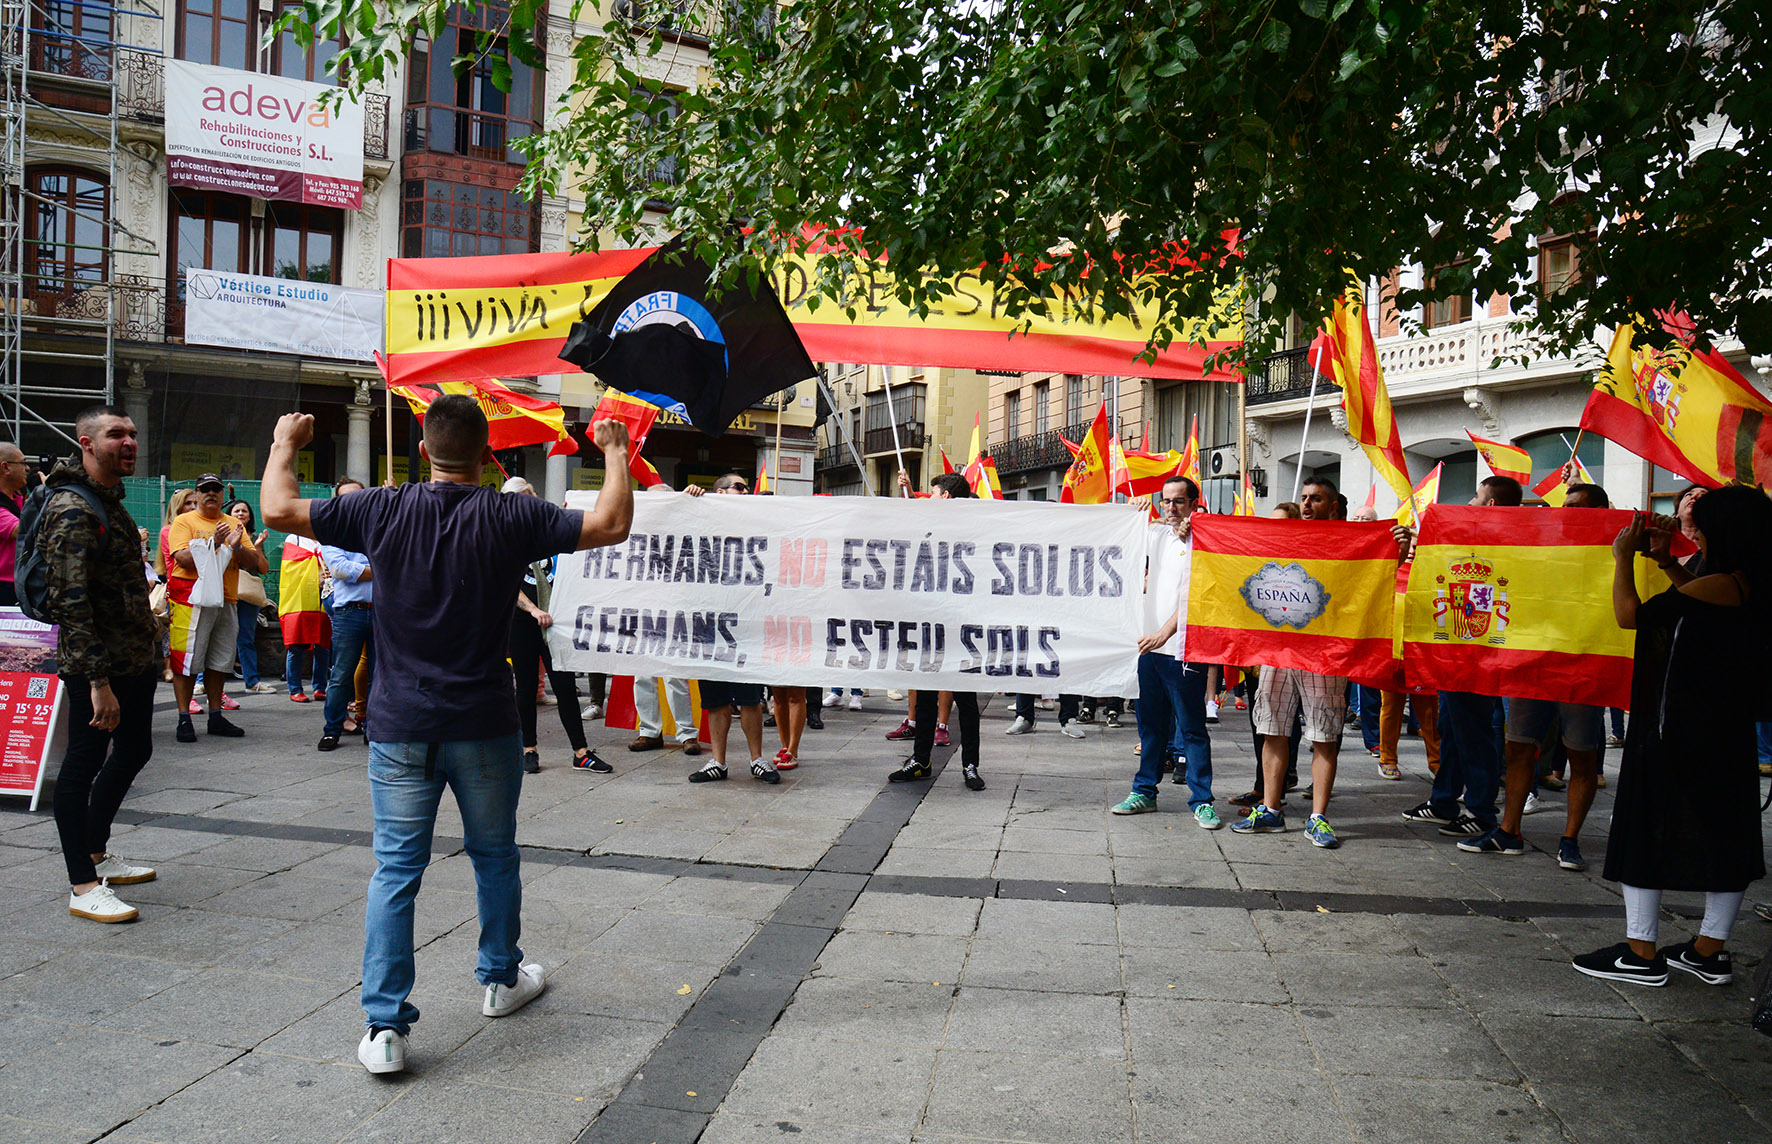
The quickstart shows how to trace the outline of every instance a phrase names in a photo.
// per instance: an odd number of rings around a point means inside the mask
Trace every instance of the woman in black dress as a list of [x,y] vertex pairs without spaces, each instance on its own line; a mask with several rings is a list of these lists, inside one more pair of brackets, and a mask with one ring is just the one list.
[[[1620,627],[1636,630],[1631,715],[1617,781],[1617,796],[1604,869],[1605,878],[1622,883],[1628,941],[1574,959],[1573,966],[1586,975],[1643,985],[1664,986],[1671,966],[1718,986],[1732,980],[1731,960],[1724,946],[1748,884],[1765,874],[1761,836],[1755,730],[1772,694],[1766,653],[1772,622],[1772,502],[1759,490],[1736,486],[1710,492],[1695,501],[1691,513],[1706,572],[1692,579],[1672,572],[1678,585],[1645,602],[1639,601],[1633,570],[1635,554],[1643,550],[1667,569],[1671,521],[1637,516],[1615,541],[1614,607]],[[1656,944],[1660,899],[1663,890],[1704,891],[1707,905],[1698,938],[1661,951]]]

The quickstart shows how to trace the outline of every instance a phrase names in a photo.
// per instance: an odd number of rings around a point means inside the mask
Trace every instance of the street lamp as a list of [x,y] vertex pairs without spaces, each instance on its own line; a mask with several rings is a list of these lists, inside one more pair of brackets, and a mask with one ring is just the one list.
[[1255,495],[1260,496],[1267,496],[1267,475],[1264,469],[1258,465],[1253,465],[1246,471],[1252,484]]

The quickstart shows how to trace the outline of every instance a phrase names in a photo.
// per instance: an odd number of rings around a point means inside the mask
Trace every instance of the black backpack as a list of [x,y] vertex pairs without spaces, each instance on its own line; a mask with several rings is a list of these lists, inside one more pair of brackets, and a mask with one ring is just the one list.
[[42,484],[31,491],[21,512],[16,537],[17,543],[15,584],[20,610],[28,617],[39,622],[53,624],[60,622],[48,588],[48,571],[38,543],[40,530],[51,500],[60,493],[69,492],[84,500],[99,518],[101,544],[108,526],[108,511],[96,492],[82,484],[70,483],[52,487]]

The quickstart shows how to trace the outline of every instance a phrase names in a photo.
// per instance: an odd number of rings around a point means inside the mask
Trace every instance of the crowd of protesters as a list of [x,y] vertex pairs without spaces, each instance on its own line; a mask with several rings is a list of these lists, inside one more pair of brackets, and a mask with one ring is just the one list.
[[[1726,941],[1748,884],[1763,875],[1756,769],[1772,773],[1764,651],[1772,634],[1772,502],[1755,489],[1687,490],[1671,518],[1638,513],[1616,541],[1615,622],[1637,634],[1629,726],[1608,732],[1604,708],[1563,702],[1463,692],[1405,695],[1294,667],[1204,664],[1189,658],[1183,605],[1201,489],[1180,475],[1163,485],[1146,538],[1144,607],[1133,697],[1057,695],[1058,730],[1071,739],[1136,718],[1132,787],[1112,815],[1155,813],[1166,774],[1200,828],[1253,836],[1287,831],[1287,795],[1307,776],[1303,837],[1322,850],[1343,844],[1328,818],[1347,728],[1355,726],[1382,779],[1401,780],[1396,749],[1406,721],[1421,736],[1434,782],[1428,798],[1402,814],[1476,855],[1523,855],[1522,823],[1543,788],[1565,790],[1568,810],[1555,861],[1566,870],[1585,870],[1579,835],[1603,777],[1604,747],[1622,746],[1604,876],[1624,887],[1626,941],[1574,960],[1583,974],[1656,986],[1675,968],[1716,985],[1732,980]],[[483,1013],[512,1013],[545,988],[544,972],[518,949],[515,809],[524,774],[540,770],[537,706],[555,705],[578,769],[609,774],[584,730],[614,697],[598,675],[585,705],[574,673],[555,669],[546,640],[557,554],[624,540],[633,514],[627,482],[610,482],[589,512],[548,505],[522,477],[485,488],[486,422],[474,401],[442,397],[428,409],[423,450],[432,480],[376,490],[345,478],[325,500],[301,499],[290,462],[312,433],[312,419],[292,414],[280,421],[260,500],[266,523],[287,534],[279,607],[290,699],[303,703],[302,658],[322,707],[319,751],[335,751],[350,734],[367,741],[378,870],[371,884],[363,993],[367,1028],[358,1057],[371,1072],[400,1072],[412,1021],[412,910],[442,789],[455,792],[480,892]],[[250,504],[223,501],[224,483],[212,473],[172,496],[156,546],[121,506],[120,483],[135,468],[135,427],[119,409],[95,406],[78,420],[81,453],[54,468],[47,509],[40,542],[60,623],[59,659],[72,721],[54,801],[76,917],[117,922],[138,916],[111,888],[154,879],[156,872],[108,852],[110,822],[150,752],[155,684],[174,683],[177,742],[195,742],[196,684],[204,685],[210,736],[241,737],[224,684],[236,670],[249,690],[277,690],[258,677],[256,637],[268,564]],[[736,711],[746,753],[733,767],[770,786],[800,765],[805,732],[845,698],[806,679],[769,688],[750,683],[704,678],[695,687],[707,724],[708,760],[686,776],[693,784],[727,780],[730,727]],[[895,785],[929,780],[956,720],[963,787],[984,791],[979,694],[922,690],[901,697],[905,718],[885,736],[912,746],[885,778]],[[703,753],[687,680],[634,680],[635,752]],[[1210,728],[1228,710],[1245,712],[1258,759],[1251,790],[1217,809]],[[1658,947],[1659,896],[1666,890],[1703,891],[1707,905],[1699,936],[1673,948]],[[1347,499],[1320,477],[1272,515],[1311,523],[1348,520]],[[617,422],[597,422],[593,434],[610,472],[626,471],[626,435]],[[1508,509],[1523,502],[1518,482],[1491,476],[1471,503]],[[1047,697],[1016,695],[1007,735],[1031,734]],[[1641,601],[1633,571],[1645,558],[1667,571],[1674,587]],[[1609,506],[1603,488],[1574,483],[1562,512]],[[932,481],[931,501],[972,497],[966,478],[946,473]],[[1669,554],[1676,532],[1693,540],[1699,552],[1682,564]],[[714,495],[750,491],[736,472],[714,481]],[[1413,533],[1397,527],[1398,561],[1412,558]],[[768,758],[763,733],[773,727],[781,748]],[[1299,749],[1309,742],[1309,776],[1298,772]]]

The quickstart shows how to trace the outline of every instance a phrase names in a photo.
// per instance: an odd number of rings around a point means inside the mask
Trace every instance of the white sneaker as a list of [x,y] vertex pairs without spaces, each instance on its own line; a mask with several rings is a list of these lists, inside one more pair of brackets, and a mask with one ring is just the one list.
[[1060,728],[1061,734],[1074,739],[1081,739],[1085,738],[1085,734],[1075,721],[1068,721],[1061,724]]
[[482,1012],[489,1017],[502,1017],[516,1011],[541,994],[545,989],[545,971],[539,963],[529,962],[520,966],[516,982],[510,985],[488,984],[486,989]]
[[133,865],[113,854],[107,853],[104,859],[96,865],[97,877],[102,881],[115,885],[129,885],[153,881],[157,876],[156,870],[150,867]]
[[862,696],[858,695],[851,695],[848,702],[848,709],[852,711],[861,711],[863,706],[862,703]]
[[1537,812],[1540,808],[1538,797],[1535,792],[1528,794],[1522,813],[1524,815],[1529,815]]
[[262,681],[245,689],[246,691],[254,693],[274,693],[281,689],[277,685]]
[[904,701],[907,697],[905,692],[897,689],[889,689],[887,692],[887,697],[889,701],[898,702]]
[[835,692],[827,691],[822,702],[822,706],[827,709],[835,708],[841,705],[843,701],[843,694],[839,691]]
[[1208,719],[1214,719],[1219,716],[1220,706],[1215,700],[1208,700],[1206,703],[1206,714]]
[[105,923],[116,923],[132,921],[139,917],[139,911],[121,902],[107,883],[101,881],[97,887],[83,894],[70,893],[69,910],[71,915]]
[[584,718],[594,721],[603,717],[604,711],[602,706],[594,702],[587,704],[584,710]]
[[1033,722],[1025,718],[1017,716],[1004,733],[1008,735],[1019,735],[1033,732],[1034,728]]
[[367,1071],[373,1074],[385,1074],[402,1072],[405,1068],[406,1038],[392,1029],[382,1029],[378,1031],[366,1032],[359,1045],[358,1058]]
[[544,693],[538,696],[537,701],[538,706],[543,707],[556,707],[558,702],[557,697]]

